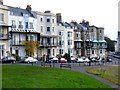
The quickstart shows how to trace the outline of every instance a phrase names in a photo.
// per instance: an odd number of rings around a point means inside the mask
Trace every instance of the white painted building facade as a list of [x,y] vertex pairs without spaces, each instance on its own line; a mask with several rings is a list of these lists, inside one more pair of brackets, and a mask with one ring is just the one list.
[[57,52],[59,46],[58,41],[57,25],[56,19],[56,15],[52,13],[49,11],[45,11],[44,13],[40,12],[37,12],[37,29],[40,33],[40,50],[41,56],[45,55],[49,55],[50,57],[54,57],[58,54],[58,50]]
[[[12,29],[10,29],[12,38],[10,42],[11,42],[10,49],[11,47],[11,53],[14,54],[18,55],[22,58],[26,56],[25,48],[24,44],[23,44],[26,39],[28,40],[32,39],[33,41],[37,41],[38,39],[37,40],[38,33],[36,29],[37,22],[37,18],[30,13],[30,12],[25,9],[16,8],[12,7],[9,7],[10,12],[9,13],[9,23],[12,27]],[[36,52],[35,50],[34,57],[38,56],[36,54]]]
[[60,24],[59,22],[58,27],[58,29],[59,41],[60,46],[59,50],[59,54],[65,55],[63,54],[68,53],[71,55],[69,56],[73,56],[74,52],[74,32],[73,28],[68,25],[66,24],[68,23],[62,23]]

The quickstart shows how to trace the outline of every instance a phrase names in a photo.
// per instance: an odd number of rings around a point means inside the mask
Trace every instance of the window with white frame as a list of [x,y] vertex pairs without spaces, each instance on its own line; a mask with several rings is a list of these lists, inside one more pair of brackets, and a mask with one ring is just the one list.
[[12,28],[16,28],[16,24],[15,20],[12,20]]
[[68,53],[72,53],[72,49],[69,48],[68,51]]
[[79,50],[76,50],[76,54],[79,54]]
[[22,21],[19,21],[19,26],[17,27],[22,28],[23,28]]
[[68,45],[72,45],[72,40],[68,40]]
[[102,43],[100,43],[100,46],[102,46]]
[[34,23],[30,22],[30,29],[33,29],[33,24]]
[[54,32],[54,27],[52,27],[52,31]]
[[62,34],[62,32],[59,32],[60,37]]
[[4,37],[5,32],[4,34],[4,28],[0,27],[0,38]]
[[51,31],[50,30],[50,27],[47,27],[47,32]]
[[3,23],[4,19],[4,14],[2,13],[0,13],[0,21],[2,21]]
[[45,21],[50,22],[50,18],[46,18],[48,19]]
[[0,58],[1,60],[4,55],[5,51],[5,45],[0,45]]
[[41,32],[43,32],[43,26],[41,26]]
[[25,22],[25,28],[28,28],[28,22]]
[[59,54],[63,54],[64,49],[63,51],[63,49],[59,49]]
[[92,54],[94,54],[94,50],[92,50]]
[[54,23],[54,19],[52,19],[52,23]]
[[77,39],[79,36],[78,32],[76,35]]
[[53,57],[55,54],[55,49],[53,49]]
[[32,35],[30,35],[30,40],[34,40],[34,36]]
[[43,18],[41,16],[40,21],[43,22]]
[[59,41],[59,45],[62,45],[62,41]]
[[72,32],[68,32],[68,37],[72,37]]
[[100,50],[101,55],[102,54],[102,50]]

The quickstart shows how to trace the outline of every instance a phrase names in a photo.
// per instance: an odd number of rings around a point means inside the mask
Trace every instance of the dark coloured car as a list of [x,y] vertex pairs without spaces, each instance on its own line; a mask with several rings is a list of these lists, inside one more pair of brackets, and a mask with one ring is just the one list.
[[2,58],[2,63],[16,63],[16,58],[12,56],[7,56]]
[[55,58],[52,58],[46,61],[46,63],[57,63],[58,62],[58,58],[54,57]]

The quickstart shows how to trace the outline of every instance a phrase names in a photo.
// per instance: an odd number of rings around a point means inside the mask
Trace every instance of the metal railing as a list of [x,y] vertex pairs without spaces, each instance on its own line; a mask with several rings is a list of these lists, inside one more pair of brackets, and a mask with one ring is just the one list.
[[22,41],[11,41],[11,44],[14,45],[24,45],[24,42]]
[[40,46],[58,46],[60,44],[56,43],[40,43]]

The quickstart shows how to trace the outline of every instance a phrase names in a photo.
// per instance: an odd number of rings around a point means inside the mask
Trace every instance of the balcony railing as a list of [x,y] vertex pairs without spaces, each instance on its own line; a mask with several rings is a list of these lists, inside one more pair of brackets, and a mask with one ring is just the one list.
[[11,44],[14,45],[24,45],[24,42],[22,41],[12,41]]
[[95,48],[102,49],[107,48],[107,46],[94,46],[91,48]]
[[41,46],[45,47],[43,46],[47,47],[51,47],[58,46],[60,45],[57,43],[40,43],[40,47]]
[[5,39],[9,39],[8,34],[0,34],[0,39],[3,39],[1,40]]

